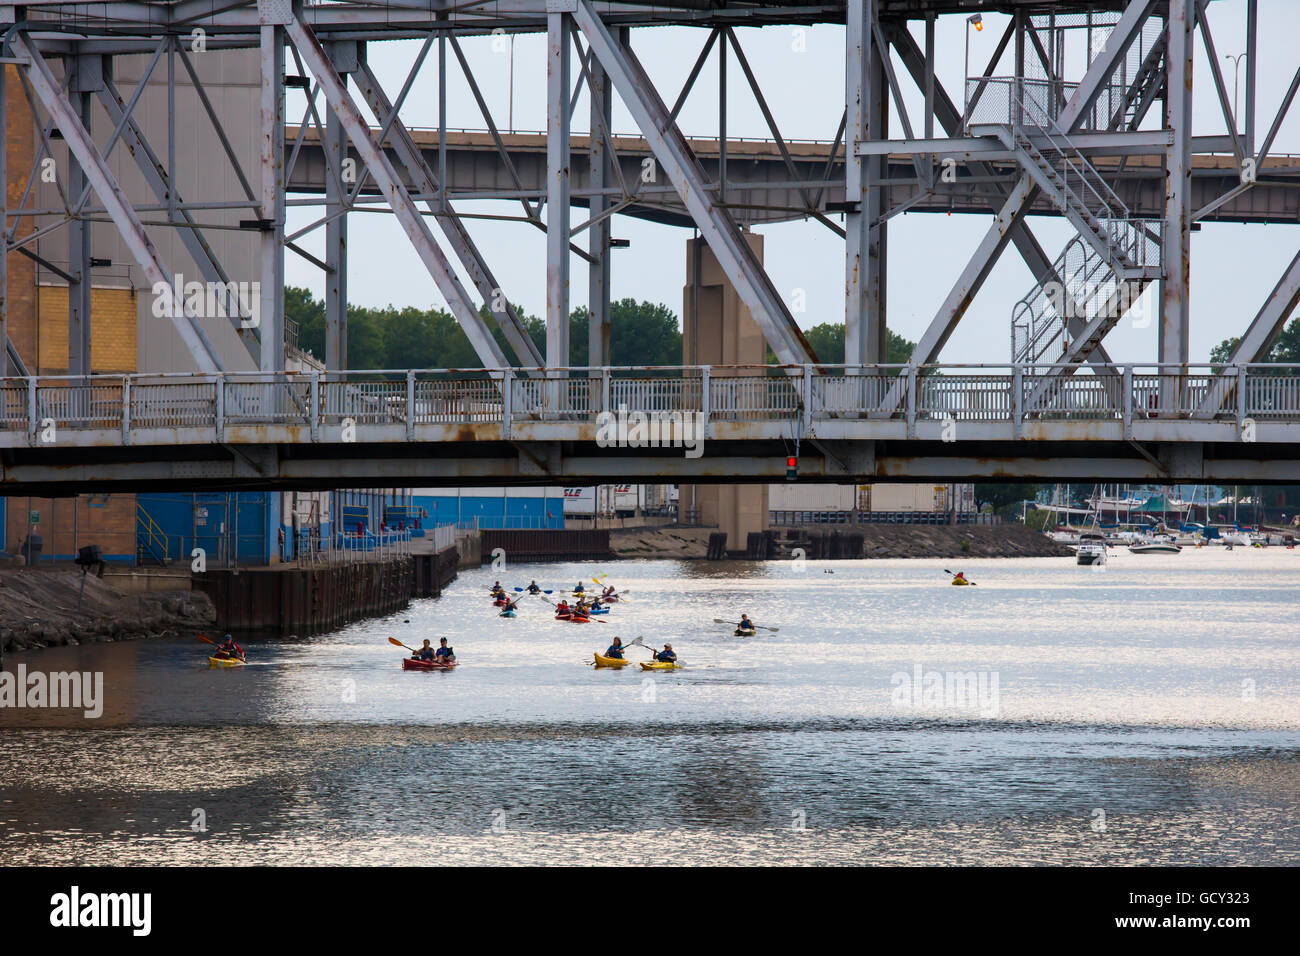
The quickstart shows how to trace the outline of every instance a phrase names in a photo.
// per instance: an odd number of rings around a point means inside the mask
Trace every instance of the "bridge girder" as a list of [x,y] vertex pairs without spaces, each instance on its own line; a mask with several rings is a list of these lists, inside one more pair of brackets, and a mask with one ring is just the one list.
[[[175,172],[154,155],[116,92],[103,101],[153,186],[153,203],[134,201],[102,173],[105,156],[78,124],[44,57],[73,60],[166,48],[202,29],[210,50],[260,49],[264,86],[256,195],[241,174],[262,238],[262,369],[283,365],[282,284],[284,250],[311,229],[343,224],[348,212],[376,198],[365,188],[327,196],[328,215],[290,237],[282,230],[289,194],[327,193],[346,133],[384,203],[396,215],[486,365],[502,366],[506,358],[429,231],[418,201],[443,225],[462,264],[524,361],[537,359],[508,301],[493,306],[496,281],[449,199],[513,198],[522,202],[529,222],[548,231],[547,312],[555,335],[546,360],[553,367],[565,364],[568,259],[575,251],[593,263],[592,289],[608,291],[608,217],[615,211],[694,225],[706,236],[780,360],[798,364],[816,359],[766,273],[737,238],[746,205],[755,217],[811,216],[846,235],[846,337],[860,362],[883,349],[887,221],[901,212],[997,208],[1020,192],[1028,160],[1002,137],[970,135],[973,109],[997,77],[998,59],[1014,37],[1016,62],[1010,83],[1024,95],[1027,50],[1038,54],[1060,106],[1051,108],[1049,132],[1077,138],[1070,151],[1100,178],[1127,213],[1160,213],[1164,221],[1161,360],[1186,364],[1191,225],[1204,217],[1283,221],[1297,202],[1300,167],[1268,155],[1300,84],[1300,69],[1257,149],[1254,62],[1248,63],[1246,133],[1239,133],[1216,60],[1210,74],[1228,125],[1227,137],[1191,138],[1191,47],[1198,32],[1211,55],[1215,50],[1203,0],[1099,2],[1085,9],[1111,13],[1108,38],[1075,85],[1048,55],[1034,18],[1053,6],[1037,0],[1009,0],[999,6],[1014,15],[997,52],[959,112],[937,79],[932,44],[922,51],[908,30],[922,24],[932,34],[934,16],[978,12],[978,0],[853,0],[824,4],[719,6],[706,0],[673,0],[663,5],[577,0],[504,0],[482,10],[431,0],[304,7],[291,1],[69,4],[40,0],[26,7],[34,20],[9,32],[9,51],[65,134],[73,134],[80,167],[91,170],[100,205],[82,208],[80,217],[106,211],[148,274],[166,275],[139,213],[163,205],[197,260],[205,248],[192,212],[214,204],[205,196],[183,201],[171,185]],[[407,37],[456,46],[455,35],[548,30],[553,63],[546,156],[528,159],[521,143],[505,145],[485,108],[496,153],[514,188],[457,193],[444,120],[436,148],[419,142],[393,110],[378,133],[366,127],[348,88],[350,76],[381,115],[389,99],[372,74],[357,74],[357,42]],[[727,181],[729,141],[719,136],[712,167],[676,127],[675,116],[699,66],[671,111],[617,30],[669,23],[710,28],[735,52],[771,130],[768,165],[787,178],[760,184]],[[802,154],[783,139],[735,35],[735,25],[834,23],[847,23],[844,158],[837,161],[839,140]],[[671,184],[630,193],[639,154],[618,146],[607,129],[588,137],[589,150],[575,149],[567,125],[577,94],[564,68],[577,45],[582,85],[604,77],[629,107]],[[1128,90],[1115,118],[1098,127],[1095,117],[1133,40],[1153,16],[1175,28],[1145,57],[1143,76],[1160,81]],[[284,156],[284,49],[305,65],[311,127],[297,129],[292,155]],[[1029,191],[1006,219],[1013,240],[1040,282],[1057,275],[1023,221],[1049,201]],[[961,279],[925,337],[916,362],[933,360],[980,285]],[[1072,320],[1061,373],[1090,358],[1107,369],[1103,323]],[[1276,294],[1246,336],[1253,355],[1264,354],[1281,324]],[[889,57],[892,49],[925,96],[924,116],[910,117]],[[212,349],[195,323],[181,319],[177,326],[201,369],[214,368]],[[569,204],[593,208],[591,251],[572,244]],[[998,236],[978,252],[965,274],[985,276],[1006,241]],[[346,272],[345,247],[336,228],[324,268],[333,275]],[[335,354],[345,333],[345,290],[334,295]],[[1160,129],[1138,128],[1146,109],[1159,100],[1166,104]],[[782,192],[788,205],[747,200],[746,188]],[[1232,154],[1227,163],[1198,163],[1198,149]],[[326,94],[332,134],[316,112],[316,93]],[[944,157],[960,162],[950,181],[934,173]],[[24,199],[5,219],[40,218]],[[208,280],[227,278],[221,263],[208,256]],[[218,123],[216,136],[233,160],[229,139]],[[892,116],[906,138],[887,139]],[[847,217],[842,230],[828,218],[837,210]],[[1015,124],[1025,104],[1017,102],[1006,122]],[[8,228],[9,252],[24,245]],[[1250,0],[1249,29],[1258,26]]]

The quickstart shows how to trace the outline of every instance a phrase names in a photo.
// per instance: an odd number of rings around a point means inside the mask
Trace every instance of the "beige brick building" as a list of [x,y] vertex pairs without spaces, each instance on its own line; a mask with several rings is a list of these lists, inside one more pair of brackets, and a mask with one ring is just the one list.
[[[137,501],[133,494],[98,495],[56,499],[31,497],[0,498],[5,511],[3,550],[11,555],[20,554],[29,535],[40,538],[44,555],[71,557],[81,545],[96,543],[110,556],[133,556],[136,549]],[[38,278],[36,262],[24,255],[15,252],[7,256],[6,331],[30,374],[63,375],[68,373],[68,287],[47,280],[48,272]],[[138,370],[138,305],[135,291],[119,281],[119,285],[92,288],[91,327],[92,331],[91,372],[126,373]],[[38,136],[14,66],[4,66],[8,72],[6,90],[7,205],[11,210],[20,206],[35,155]],[[34,227],[30,220],[23,220],[17,236],[30,235]]]

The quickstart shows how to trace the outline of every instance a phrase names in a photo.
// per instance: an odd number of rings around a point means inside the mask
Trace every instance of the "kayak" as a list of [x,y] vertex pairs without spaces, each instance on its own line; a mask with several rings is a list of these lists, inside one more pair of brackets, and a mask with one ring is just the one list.
[[512,608],[508,608],[500,612],[499,617],[512,618],[516,617],[516,611]]
[[609,608],[603,608],[590,611],[589,614],[594,615],[603,615],[609,613]]
[[631,662],[626,659],[622,659],[607,657],[598,653],[594,653],[595,667],[623,667]]
[[750,637],[755,636],[755,630],[749,629],[736,628],[734,632],[734,636],[739,636]]
[[675,662],[665,662],[655,661],[653,662],[641,662],[640,667],[644,670],[668,670],[679,669],[682,665]]
[[951,583],[952,585],[957,586],[968,586],[971,582],[967,581],[969,580],[954,578]]
[[564,616],[557,615],[555,619],[559,621],[565,621],[575,623],[589,623],[591,618],[584,616],[562,615]]
[[232,658],[209,657],[209,668],[231,668],[245,666],[246,662],[238,659]]
[[443,663],[435,661],[429,661],[417,660],[410,658],[404,658],[402,662],[403,670],[428,671],[444,671],[453,669],[457,666],[457,662],[447,663]]

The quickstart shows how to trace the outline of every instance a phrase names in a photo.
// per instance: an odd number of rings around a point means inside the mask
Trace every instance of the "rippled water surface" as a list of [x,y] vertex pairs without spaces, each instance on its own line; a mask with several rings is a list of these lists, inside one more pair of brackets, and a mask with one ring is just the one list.
[[[735,563],[621,562],[608,565],[535,565],[463,573],[441,599],[311,640],[252,645],[247,669],[209,671],[203,645],[187,641],[138,642],[10,655],[4,669],[103,671],[106,701],[102,718],[49,710],[0,709],[0,860],[17,863],[448,863],[881,862],[908,863],[1300,863],[1300,552],[1203,549],[1165,557],[1115,552],[1104,572],[1075,566],[1070,558],[962,561],[976,587],[951,588],[942,561]],[[529,597],[514,620],[500,619],[485,597],[489,582],[569,586],[607,570],[631,599],[598,624],[555,623],[547,605]],[[615,636],[673,643],[687,667],[671,674],[592,669],[588,662]],[[389,635],[409,643],[447,635],[463,663],[453,674],[404,673]],[[780,630],[741,640],[713,619],[743,612]]]

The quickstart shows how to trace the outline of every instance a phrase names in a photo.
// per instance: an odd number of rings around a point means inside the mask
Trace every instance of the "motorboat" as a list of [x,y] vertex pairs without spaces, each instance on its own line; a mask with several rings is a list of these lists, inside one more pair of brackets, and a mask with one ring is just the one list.
[[1080,541],[1076,551],[1076,564],[1083,566],[1090,566],[1105,565],[1107,556],[1107,551],[1105,539],[1101,534],[1093,533],[1085,533],[1080,536]]
[[1180,553],[1182,549],[1171,535],[1159,534],[1140,544],[1131,545],[1128,550],[1134,554],[1175,554]]

